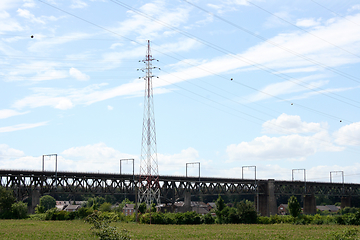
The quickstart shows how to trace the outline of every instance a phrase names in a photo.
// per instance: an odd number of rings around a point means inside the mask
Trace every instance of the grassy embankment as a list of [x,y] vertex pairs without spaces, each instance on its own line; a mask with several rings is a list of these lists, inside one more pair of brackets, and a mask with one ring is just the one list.
[[[285,224],[263,225],[247,225],[243,224],[229,225],[149,225],[130,223],[113,223],[112,225],[116,226],[120,229],[128,229],[133,239],[334,239],[332,234],[333,232],[342,233],[345,229],[354,228],[360,230],[359,226],[353,227],[349,226],[331,225],[299,225]],[[68,221],[46,221],[24,220],[0,220],[0,239],[39,239],[43,240],[48,239],[98,239],[91,234],[90,230],[91,225],[87,224],[80,220]]]

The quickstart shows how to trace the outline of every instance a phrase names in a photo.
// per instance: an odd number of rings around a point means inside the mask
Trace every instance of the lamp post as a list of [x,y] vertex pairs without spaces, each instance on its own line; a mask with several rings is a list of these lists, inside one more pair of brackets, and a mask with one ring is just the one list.
[[331,171],[330,174],[330,183],[332,183],[332,174],[336,173],[334,174],[341,173],[342,177],[342,186],[343,184],[342,191],[343,194],[344,190],[344,171]]
[[[137,187],[135,182],[134,173],[134,159],[132,158],[130,159],[121,159],[119,160],[120,166],[120,170],[119,168],[120,174],[121,176],[122,172],[122,162],[124,161],[128,162],[126,161],[132,161],[133,165],[132,164],[133,172],[133,181],[135,193],[135,207],[136,223],[138,219],[137,198],[138,193],[137,191]],[[125,199],[126,197],[126,190],[125,192]]]
[[292,169],[292,181],[294,181],[294,171],[303,171],[304,175],[304,178],[305,192],[306,195],[306,169]]
[[256,189],[257,206],[257,212],[259,212],[259,192],[257,183],[256,174],[256,166],[242,166],[242,179],[244,179],[244,173],[243,175],[244,168],[254,168],[255,176],[253,177],[255,177],[254,181]]
[[[193,162],[189,163],[186,163],[186,177],[188,177],[188,170],[187,172],[188,165],[193,164],[198,164],[199,170],[198,174],[199,178],[199,185],[198,183],[199,189],[199,199],[200,197],[200,162]],[[199,212],[199,202],[198,204],[198,214]]]
[[55,156],[55,185],[57,189],[57,154],[45,154],[47,155],[42,155],[42,170],[44,173],[45,169],[44,171],[45,163],[44,165],[45,159],[45,157],[48,157]]

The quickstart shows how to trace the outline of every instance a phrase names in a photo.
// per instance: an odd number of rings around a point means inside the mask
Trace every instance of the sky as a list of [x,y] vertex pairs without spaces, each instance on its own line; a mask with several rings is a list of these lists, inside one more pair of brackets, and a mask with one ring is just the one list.
[[[185,175],[187,163],[200,162],[200,176],[255,179],[267,179],[330,182],[342,182],[342,175],[346,183],[360,183],[360,5],[358,0],[335,1],[321,0],[226,0],[222,1],[204,0],[158,0],[152,1],[102,0],[0,0],[0,169],[42,170],[42,155],[58,154],[58,171],[102,172],[119,174],[120,159],[135,159],[135,173],[139,173],[145,84],[142,69],[149,39],[154,63],[153,77],[158,167],[160,175]],[[45,171],[55,171],[55,157],[46,156]],[[199,164],[188,164],[188,176],[198,176]],[[132,161],[122,161],[122,173],[132,173]]]

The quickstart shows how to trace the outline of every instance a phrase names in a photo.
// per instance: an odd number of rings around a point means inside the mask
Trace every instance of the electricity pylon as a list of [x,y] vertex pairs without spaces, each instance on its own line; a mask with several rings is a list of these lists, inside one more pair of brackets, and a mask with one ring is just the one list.
[[139,61],[145,63],[146,67],[141,70],[147,74],[143,77],[145,81],[144,111],[143,117],[142,140],[140,167],[140,177],[138,187],[138,203],[145,202],[148,208],[150,208],[152,203],[160,204],[160,191],[158,167],[155,124],[154,107],[153,97],[152,76],[153,78],[152,71],[155,67],[152,66],[152,63],[155,59],[151,56],[150,41],[148,40],[147,52],[144,60]]

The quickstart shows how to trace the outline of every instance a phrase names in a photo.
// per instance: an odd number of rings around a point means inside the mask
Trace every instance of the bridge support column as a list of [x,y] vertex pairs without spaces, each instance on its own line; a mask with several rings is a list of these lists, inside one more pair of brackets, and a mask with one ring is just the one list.
[[191,211],[191,193],[186,191],[184,193],[185,197],[184,195],[184,203],[183,210],[184,212],[189,211]]
[[314,195],[304,195],[303,208],[303,213],[306,214],[316,214],[316,200]]
[[345,208],[346,207],[351,207],[351,197],[349,196],[345,196],[341,197],[341,209]]
[[277,213],[277,206],[275,194],[275,183],[274,185],[275,180],[273,179],[269,179],[267,183],[267,186],[265,186],[266,192],[265,194],[259,194],[259,201],[257,201],[256,196],[255,197],[255,205],[257,209],[257,202],[260,202],[259,203],[259,213],[263,216],[267,216],[276,215]]
[[28,213],[33,214],[35,213],[35,208],[40,202],[40,191],[35,189],[33,189],[31,195],[31,204],[32,205],[28,206]]

